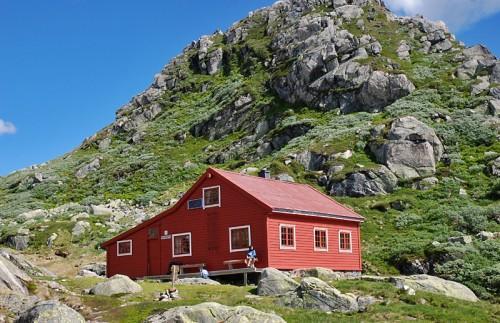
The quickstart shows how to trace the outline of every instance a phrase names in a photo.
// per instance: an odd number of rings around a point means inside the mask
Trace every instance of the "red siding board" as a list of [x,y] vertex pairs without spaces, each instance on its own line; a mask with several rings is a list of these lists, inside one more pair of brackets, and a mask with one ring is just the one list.
[[[318,266],[341,271],[361,271],[361,264],[359,236],[359,222],[354,222],[323,218],[274,213],[269,216],[267,222],[269,266],[280,269],[292,269],[314,267]],[[288,224],[295,225],[295,250],[280,249],[280,233],[279,228],[280,224]],[[328,228],[328,251],[314,251],[314,228]],[[352,237],[352,253],[339,252],[339,230],[346,230],[351,231]]]

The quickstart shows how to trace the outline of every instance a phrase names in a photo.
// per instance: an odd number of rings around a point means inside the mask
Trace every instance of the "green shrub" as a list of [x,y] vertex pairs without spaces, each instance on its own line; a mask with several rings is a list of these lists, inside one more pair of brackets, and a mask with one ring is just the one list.
[[477,233],[484,230],[488,227],[488,210],[484,208],[475,206],[468,206],[461,209],[457,212],[451,212],[448,214],[451,221],[453,225],[456,229],[465,233]]

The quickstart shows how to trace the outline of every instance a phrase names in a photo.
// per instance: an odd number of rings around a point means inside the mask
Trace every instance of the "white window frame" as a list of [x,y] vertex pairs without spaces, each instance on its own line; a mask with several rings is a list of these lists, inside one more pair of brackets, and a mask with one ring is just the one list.
[[[352,231],[348,230],[339,230],[338,237],[339,253],[352,253]],[[350,249],[342,249],[341,246],[341,241],[340,239],[341,233],[348,233],[349,235],[349,243]]]
[[[328,245],[329,240],[328,233],[328,228],[318,227],[314,227],[313,232],[313,243],[314,251],[328,252],[328,248],[329,244]],[[316,231],[321,231],[325,232],[326,242],[326,248],[324,248],[316,247],[316,241],[315,239],[316,235],[315,235]]]
[[[251,226],[249,225],[242,225],[244,226],[230,227],[229,228],[229,240],[230,252],[237,252],[244,251],[248,250],[248,246],[252,245],[251,234]],[[248,230],[248,237],[249,239],[247,248],[235,249],[232,248],[232,235],[231,237],[232,230],[242,229],[245,228]]]
[[[292,224],[280,224],[279,227],[279,231],[278,235],[279,239],[280,247],[281,250],[296,250],[296,226]],[[282,230],[283,227],[292,228],[293,228],[293,247],[291,246],[286,246],[282,245],[282,238],[281,234]]]
[[[182,233],[172,234],[172,257],[181,257],[192,256],[192,237],[191,232],[186,232]],[[189,237],[189,253],[187,254],[183,254],[175,255],[175,237],[180,236],[185,236],[183,235],[188,235]]]
[[[127,240],[123,240],[117,241],[117,256],[129,256],[133,254],[133,243],[131,239]],[[120,253],[119,248],[120,243],[126,243],[124,242],[129,242],[130,244],[130,252],[128,253]]]
[[[212,186],[210,187],[205,187],[203,188],[202,203],[203,209],[214,207],[221,207],[221,190],[220,186]],[[205,205],[205,191],[209,189],[213,189],[216,188],[218,189],[219,204],[209,205]]]

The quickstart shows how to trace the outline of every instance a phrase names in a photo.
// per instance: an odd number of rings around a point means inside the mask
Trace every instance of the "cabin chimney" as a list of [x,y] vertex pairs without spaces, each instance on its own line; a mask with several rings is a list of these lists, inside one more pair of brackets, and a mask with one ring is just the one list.
[[259,172],[259,177],[261,177],[267,179],[271,179],[271,173],[269,169],[265,168],[263,169]]

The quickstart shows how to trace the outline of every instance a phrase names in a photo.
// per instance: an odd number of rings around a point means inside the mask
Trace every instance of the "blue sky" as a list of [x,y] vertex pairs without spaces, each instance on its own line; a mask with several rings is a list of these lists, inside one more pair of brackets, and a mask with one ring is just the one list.
[[[29,0],[0,0],[0,175],[4,175],[13,170],[52,159],[73,149],[86,138],[113,121],[115,110],[150,84],[153,77],[169,59],[177,54],[190,42],[219,28],[224,30],[237,20],[246,16],[248,12],[274,2],[267,0],[169,0],[126,1],[110,0],[53,0],[49,1]],[[495,5],[484,10],[483,16],[467,21],[455,20],[456,13],[441,10],[442,14],[432,18],[452,21],[459,38],[468,44],[485,43],[499,56],[500,52],[500,40],[497,29],[500,24],[500,16]],[[408,6],[397,5],[398,12],[411,14],[416,10],[426,13],[414,3],[428,0],[400,0]],[[432,0],[439,2],[452,0]]]

